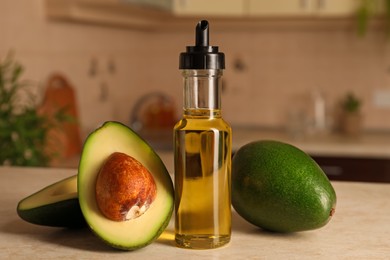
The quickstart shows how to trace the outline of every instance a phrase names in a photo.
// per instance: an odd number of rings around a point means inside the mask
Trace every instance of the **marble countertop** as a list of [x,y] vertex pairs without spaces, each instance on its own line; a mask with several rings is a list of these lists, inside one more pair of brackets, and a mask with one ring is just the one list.
[[[68,176],[76,174],[77,169],[36,168],[0,167],[0,259],[137,259],[287,259],[389,259],[390,255],[389,239],[390,235],[390,184],[359,183],[345,182],[333,182],[338,198],[338,202],[335,215],[328,225],[318,230],[289,234],[278,234],[265,232],[253,226],[245,221],[233,211],[232,234],[232,240],[227,246],[212,250],[192,250],[176,248],[173,241],[173,220],[160,238],[154,243],[145,248],[132,252],[114,250],[107,246],[97,238],[87,229],[70,230],[38,226],[23,221],[16,215],[16,208],[18,201],[43,187]],[[170,154],[164,154],[161,158],[169,163],[171,159]]]

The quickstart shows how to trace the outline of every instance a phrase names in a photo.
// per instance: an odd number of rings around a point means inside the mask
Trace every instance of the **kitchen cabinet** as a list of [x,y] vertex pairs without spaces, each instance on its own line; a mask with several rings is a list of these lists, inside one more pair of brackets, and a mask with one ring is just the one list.
[[211,0],[166,0],[162,1],[150,0],[146,1],[136,0],[45,0],[47,16],[51,19],[74,22],[99,24],[120,27],[129,27],[137,29],[152,29],[175,30],[192,26],[195,19],[206,18],[213,22],[213,26],[232,29],[255,28],[264,24],[264,18],[292,18],[296,20],[300,18],[320,18],[349,17],[354,15],[360,1],[354,0],[286,0]]
[[156,8],[161,8],[169,11],[178,16],[195,16],[204,15],[209,16],[242,17],[285,16],[328,16],[342,16],[354,14],[359,3],[359,0],[345,0],[341,1],[337,0],[275,0],[271,1],[267,0],[215,0],[211,1],[207,0],[167,0],[163,1],[153,0],[146,1],[138,0],[124,0],[126,2],[152,6]]
[[123,0],[124,3],[133,4],[148,7],[164,10],[169,12],[176,16],[198,16],[203,15],[218,16],[244,16],[244,7],[247,0],[211,0],[213,1],[205,0]]
[[280,0],[275,0],[271,1],[265,0],[249,0],[248,8],[248,12],[249,16],[298,16],[302,16],[311,14],[311,9],[312,9],[311,5],[313,1],[303,0],[294,0],[290,1]]
[[148,8],[144,5],[131,4],[121,0],[45,0],[46,8],[46,14],[49,19],[57,21],[73,22],[89,24],[107,25],[117,27],[127,27],[137,29],[152,29],[161,24],[172,20],[172,15],[160,8]]
[[336,17],[338,16],[340,17],[353,16],[356,12],[359,6],[360,1],[356,0],[342,0],[344,1],[336,0],[317,0],[314,9],[315,9],[314,13],[318,16],[332,16]]
[[209,18],[215,18],[224,20],[220,24],[225,23],[232,17],[242,17],[244,14],[244,2],[247,0],[215,0],[211,1],[205,0],[175,0],[157,1],[151,0],[147,1],[131,0],[45,0],[46,6],[46,13],[49,18],[54,21],[63,21],[106,25],[118,27],[128,27],[133,29],[150,30],[175,30],[183,28],[187,29],[194,27],[194,19]]
[[215,16],[243,16],[244,14],[245,0],[192,0],[172,0],[172,11],[175,15],[182,16],[202,16],[206,15]]
[[297,17],[336,16],[350,16],[355,13],[359,3],[357,0],[341,0],[343,1],[335,0],[293,0],[289,1],[281,0],[275,0],[271,1],[267,0],[249,0],[248,9],[249,16],[278,17]]
[[342,157],[320,156],[313,156],[313,158],[320,166],[326,174],[331,180],[351,181],[368,182],[390,182],[390,159],[386,158],[376,158],[354,157]]

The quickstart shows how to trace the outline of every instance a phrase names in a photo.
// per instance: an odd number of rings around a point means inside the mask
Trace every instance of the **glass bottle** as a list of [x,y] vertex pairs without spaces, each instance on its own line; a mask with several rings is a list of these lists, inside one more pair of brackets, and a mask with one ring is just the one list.
[[231,232],[231,128],[221,117],[221,95],[222,71],[224,67],[224,54],[219,52],[217,47],[208,45],[209,26],[207,21],[200,21],[196,28],[196,46],[187,46],[187,52],[180,54],[180,66],[184,81],[184,112],[183,117],[174,127],[175,198],[175,236],[176,244],[180,247],[196,249],[206,249],[219,247],[230,242]]

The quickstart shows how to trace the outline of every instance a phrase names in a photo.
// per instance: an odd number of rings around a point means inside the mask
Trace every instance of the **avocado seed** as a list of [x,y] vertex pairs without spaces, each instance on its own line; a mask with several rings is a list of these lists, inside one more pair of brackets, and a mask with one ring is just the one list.
[[156,197],[157,190],[154,178],[147,168],[134,158],[124,153],[116,152],[110,155],[99,171],[97,179],[95,192],[97,204],[104,216],[113,221],[123,221],[133,219],[138,217],[145,213]]

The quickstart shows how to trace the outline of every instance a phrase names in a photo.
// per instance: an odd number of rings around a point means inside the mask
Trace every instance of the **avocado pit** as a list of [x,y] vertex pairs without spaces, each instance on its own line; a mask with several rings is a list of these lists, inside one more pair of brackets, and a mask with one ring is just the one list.
[[98,174],[96,183],[95,192],[97,205],[104,216],[109,219],[115,221],[124,221],[134,219],[140,216],[146,212],[156,197],[157,191],[156,185],[153,177],[146,167],[133,157],[123,153],[115,152],[109,156],[101,168]]

